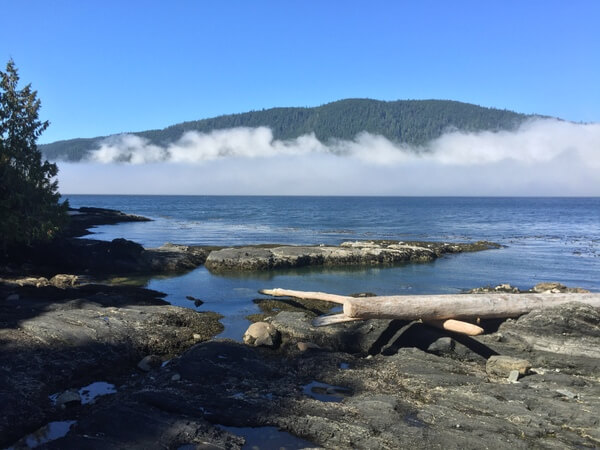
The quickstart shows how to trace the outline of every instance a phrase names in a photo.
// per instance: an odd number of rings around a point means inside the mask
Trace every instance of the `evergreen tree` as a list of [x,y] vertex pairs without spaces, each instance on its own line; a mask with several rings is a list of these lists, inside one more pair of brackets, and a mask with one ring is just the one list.
[[13,60],[8,61],[5,72],[0,71],[0,253],[5,254],[10,247],[24,244],[28,245],[53,238],[66,222],[68,206],[66,202],[59,203],[58,183],[54,178],[58,173],[57,165],[42,160],[42,156],[35,142],[50,123],[39,121],[40,101],[37,97],[37,92],[32,90],[30,84],[18,91],[19,76]]

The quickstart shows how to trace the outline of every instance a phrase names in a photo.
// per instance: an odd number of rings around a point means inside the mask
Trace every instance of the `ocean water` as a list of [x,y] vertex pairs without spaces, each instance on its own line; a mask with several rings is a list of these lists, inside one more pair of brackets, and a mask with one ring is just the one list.
[[600,198],[557,198],[347,197],[142,196],[112,196],[72,195],[67,197],[73,207],[85,206],[106,207],[152,218],[152,222],[130,223],[95,227],[93,238],[108,240],[123,236],[149,247],[159,246],[166,242],[200,245],[236,245],[266,243],[299,244],[337,244],[349,240],[388,239],[446,241],[466,241],[489,240],[504,245],[501,249],[447,256],[427,264],[410,264],[393,267],[346,268],[316,268],[230,275],[213,275],[203,267],[177,277],[158,277],[143,281],[146,286],[168,293],[167,300],[174,304],[194,308],[194,304],[184,298],[189,295],[206,301],[197,309],[221,312],[226,329],[222,336],[238,339],[249,323],[244,316],[260,311],[252,300],[259,297],[256,290],[275,287],[347,294],[369,291],[380,295],[400,294],[455,293],[475,287],[507,283],[526,289],[541,281],[555,281],[600,292]]

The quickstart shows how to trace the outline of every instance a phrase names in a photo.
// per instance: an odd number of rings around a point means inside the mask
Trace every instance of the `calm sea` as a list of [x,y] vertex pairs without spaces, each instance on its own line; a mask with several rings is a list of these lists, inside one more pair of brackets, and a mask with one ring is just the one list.
[[380,295],[389,294],[457,293],[474,287],[507,283],[526,289],[542,281],[558,281],[569,286],[577,286],[600,292],[600,198],[555,198],[347,197],[175,196],[114,196],[66,195],[73,207],[90,206],[111,208],[152,218],[153,222],[129,223],[94,228],[94,238],[107,240],[122,237],[139,242],[148,247],[159,246],[166,242],[201,245],[234,245],[264,243],[300,244],[338,244],[347,240],[384,239],[450,241],[490,240],[504,245],[502,249],[444,257],[432,263],[380,268],[325,269],[319,268],[226,276],[214,276],[203,267],[182,276],[147,280],[144,285],[167,293],[169,301],[180,306],[195,307],[185,297],[190,295],[206,301],[199,309],[224,313],[225,336],[239,339],[247,325],[246,315],[259,312],[253,301],[258,289],[275,287],[323,291],[341,294],[370,291]]

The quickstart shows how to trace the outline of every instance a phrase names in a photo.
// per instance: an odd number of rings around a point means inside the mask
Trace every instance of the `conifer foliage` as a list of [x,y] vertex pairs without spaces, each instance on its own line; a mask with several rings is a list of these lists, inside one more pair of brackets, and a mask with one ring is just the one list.
[[40,101],[37,97],[37,92],[31,89],[30,84],[18,90],[19,76],[13,60],[8,61],[5,72],[0,71],[0,253],[5,254],[9,248],[24,244],[28,245],[38,242],[52,239],[66,222],[68,206],[66,202],[61,203],[56,178],[58,170],[56,165],[42,160],[42,156],[37,147],[36,141],[49,124],[47,121],[42,122],[39,118]]

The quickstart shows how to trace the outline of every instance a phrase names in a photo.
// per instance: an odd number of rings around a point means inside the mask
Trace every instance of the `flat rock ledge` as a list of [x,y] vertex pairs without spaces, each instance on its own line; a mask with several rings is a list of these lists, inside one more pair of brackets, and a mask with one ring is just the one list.
[[[32,278],[0,283],[0,449],[52,420],[60,420],[63,411],[50,401],[49,396],[71,388],[78,389],[93,382],[101,380],[119,384],[121,379],[130,379],[138,373],[138,363],[151,354],[155,360],[167,360],[198,343],[209,339],[223,330],[218,314],[193,310],[170,305],[161,298],[163,293],[135,287],[93,284],[71,285],[78,280],[62,274],[50,280],[43,278]],[[91,448],[76,446],[69,448]]]
[[256,271],[309,266],[355,266],[388,265],[411,262],[430,262],[445,254],[477,251],[498,248],[498,244],[485,241],[470,243],[405,242],[401,241],[357,241],[343,243],[338,246],[278,246],[270,248],[254,246],[248,247],[228,248],[212,251],[206,259],[205,265],[211,272],[238,271]]
[[142,222],[151,221],[151,219],[141,216],[124,213],[120,211],[105,208],[87,207],[82,207],[78,209],[70,208],[68,214],[70,219],[69,224],[65,232],[66,236],[75,237],[90,234],[89,228],[94,226],[116,224],[126,222]]
[[[415,322],[374,320],[314,329],[310,324],[310,314],[283,311],[270,323],[281,332],[283,343],[278,349],[250,346],[226,340],[212,340],[195,345],[167,364],[125,382],[115,394],[102,397],[94,404],[66,410],[61,419],[76,421],[66,436],[49,443],[43,448],[126,448],[139,449],[182,448],[246,448],[252,446],[241,437],[248,427],[274,427],[309,442],[302,447],[289,442],[279,444],[287,448],[438,449],[491,448],[495,449],[566,448],[597,448],[600,443],[600,382],[597,378],[600,310],[574,303],[529,313],[516,320],[505,321],[496,332],[467,339]],[[489,370],[500,359],[508,371],[517,371],[517,380],[510,380],[505,371]]]

